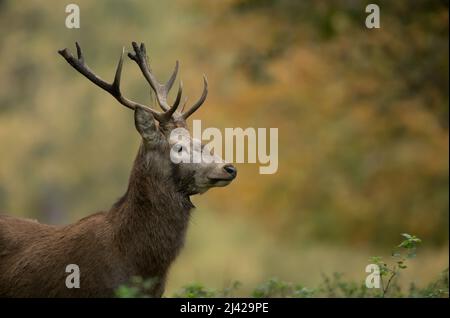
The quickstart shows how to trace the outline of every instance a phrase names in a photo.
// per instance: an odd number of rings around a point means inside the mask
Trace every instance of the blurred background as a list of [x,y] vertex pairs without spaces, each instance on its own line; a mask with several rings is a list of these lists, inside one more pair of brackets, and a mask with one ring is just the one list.
[[[368,258],[374,255],[389,256],[391,251],[401,240],[400,233],[416,234],[424,242],[402,279],[423,285],[448,267],[449,216],[449,128],[448,1],[378,1],[381,11],[381,29],[367,29],[365,7],[370,1],[344,0],[336,1],[252,0],[200,1],[75,1],[81,9],[81,29],[67,29],[65,7],[69,2],[0,0],[0,212],[17,216],[35,218],[47,223],[66,224],[99,210],[107,210],[126,190],[128,177],[140,140],[134,126],[132,113],[72,69],[56,51],[67,46],[74,53],[74,41],[80,41],[87,62],[97,74],[111,82],[122,46],[131,49],[130,41],[144,41],[149,52],[151,66],[160,79],[168,79],[176,58],[180,60],[185,91],[192,102],[201,94],[203,73],[207,74],[211,86],[207,102],[193,117],[202,120],[202,127],[279,127],[279,169],[275,175],[260,175],[256,164],[238,164],[239,177],[229,186],[193,198],[196,207],[185,248],[171,270],[168,294],[193,281],[220,289],[234,280],[241,280],[244,290],[272,277],[309,285],[317,284],[323,273],[342,272],[349,278],[363,282]],[[134,62],[126,59],[122,78],[124,95],[144,103],[151,103],[149,89]]]

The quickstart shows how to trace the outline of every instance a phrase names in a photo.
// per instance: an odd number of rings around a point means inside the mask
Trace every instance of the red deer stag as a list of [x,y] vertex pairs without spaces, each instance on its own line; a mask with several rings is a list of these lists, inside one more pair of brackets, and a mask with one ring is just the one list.
[[[120,84],[124,50],[120,58],[113,82],[109,83],[100,78],[86,65],[81,48],[76,42],[77,59],[66,49],[58,51],[70,65],[92,82],[115,97],[121,104],[133,110],[136,129],[143,138],[130,175],[127,191],[109,211],[93,214],[67,226],[54,226],[42,224],[35,221],[7,216],[0,216],[0,297],[111,297],[118,286],[129,281],[132,276],[140,276],[154,280],[149,294],[157,298],[163,294],[168,270],[184,243],[188,223],[193,206],[189,196],[206,192],[209,188],[228,185],[236,176],[237,168],[215,157],[212,163],[173,163],[170,154],[172,150],[190,156],[204,152],[201,142],[189,138],[185,145],[171,138],[171,131],[176,128],[186,128],[186,119],[204,103],[207,95],[207,82],[205,76],[203,93],[198,101],[185,112],[177,110],[181,100],[182,88],[181,82],[174,102],[170,106],[166,98],[177,76],[178,62],[168,82],[164,85],[159,83],[149,68],[144,44],[138,45],[132,42],[134,53],[128,53],[129,58],[136,62],[149,85],[155,93],[161,112],[128,99],[121,94]],[[65,271],[68,264],[78,264],[80,272],[80,288],[66,288],[66,279],[69,274]]]

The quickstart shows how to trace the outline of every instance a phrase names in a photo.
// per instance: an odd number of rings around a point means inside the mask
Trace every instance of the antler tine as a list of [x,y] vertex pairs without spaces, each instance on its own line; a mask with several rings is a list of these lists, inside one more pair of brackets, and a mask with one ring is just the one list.
[[185,119],[185,120],[190,116],[203,104],[206,99],[208,92],[208,84],[206,76],[207,75],[203,75],[204,85],[203,91],[201,96],[197,102],[187,111],[182,115],[183,119]]
[[122,50],[121,56],[118,63],[115,74],[114,81],[110,84],[102,79],[98,76],[92,71],[90,69],[85,62],[81,48],[78,42],[76,42],[77,54],[77,59],[69,52],[67,48],[58,51],[59,54],[64,57],[67,62],[80,73],[83,75],[96,85],[108,92],[120,102],[124,106],[134,110],[137,106],[145,109],[153,114],[156,119],[159,120],[162,118],[162,114],[153,110],[147,106],[141,104],[130,100],[123,96],[120,91],[120,85],[123,62],[124,48]]
[[136,42],[131,42],[135,53],[128,53],[128,56],[137,63],[147,81],[156,94],[157,101],[161,108],[166,112],[171,109],[167,102],[167,96],[174,83],[175,80],[178,73],[179,66],[179,62],[177,61],[173,72],[167,83],[164,85],[160,84],[156,78],[152,73],[147,62],[146,48],[143,42],[139,47]]
[[167,82],[164,86],[165,89],[167,93],[169,92],[173,85],[178,73],[179,65],[179,61],[177,60],[175,64],[175,67],[173,72],[171,76]]
[[186,96],[183,102],[182,108],[181,109],[181,113],[184,113],[184,110],[188,100],[188,96],[187,98]]
[[116,71],[113,82],[111,86],[114,91],[120,94],[120,86],[122,70],[123,62],[124,48],[122,48],[122,52],[117,66]]
[[183,88],[183,83],[180,79],[179,86],[179,87],[176,98],[174,102],[173,106],[177,105],[178,108],[179,102],[180,104]]
[[79,61],[80,59],[80,62],[84,63],[84,59],[81,48],[78,42],[75,42],[77,51],[77,56]]
[[173,114],[177,109],[180,103],[183,87],[182,81],[180,81],[179,87],[176,99],[172,107],[162,114],[162,119],[163,121],[167,121],[171,118]]

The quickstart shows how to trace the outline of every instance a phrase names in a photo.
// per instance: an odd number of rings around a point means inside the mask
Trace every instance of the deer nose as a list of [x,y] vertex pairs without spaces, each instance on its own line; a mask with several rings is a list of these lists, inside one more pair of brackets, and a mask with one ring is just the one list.
[[229,164],[228,164],[223,167],[223,168],[228,174],[232,176],[232,178],[235,178],[237,174],[237,170],[233,165]]

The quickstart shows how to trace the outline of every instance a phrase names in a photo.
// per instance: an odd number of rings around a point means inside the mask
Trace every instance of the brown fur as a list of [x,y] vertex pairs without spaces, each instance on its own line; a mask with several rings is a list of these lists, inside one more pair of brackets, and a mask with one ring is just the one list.
[[[0,216],[0,297],[108,297],[113,296],[115,288],[128,281],[130,277],[136,275],[148,278],[156,278],[157,282],[151,292],[152,296],[162,296],[166,276],[170,265],[182,247],[192,205],[188,195],[179,190],[175,164],[170,170],[171,174],[166,174],[157,162],[157,158],[147,159],[143,143],[133,167],[127,192],[108,212],[102,212],[91,215],[71,225],[61,227],[41,224],[35,221],[4,216]],[[64,270],[68,264],[77,264],[80,268],[80,288],[69,289],[64,285],[67,274]]]

